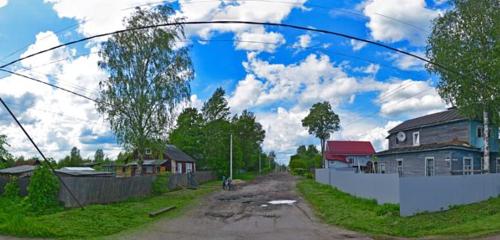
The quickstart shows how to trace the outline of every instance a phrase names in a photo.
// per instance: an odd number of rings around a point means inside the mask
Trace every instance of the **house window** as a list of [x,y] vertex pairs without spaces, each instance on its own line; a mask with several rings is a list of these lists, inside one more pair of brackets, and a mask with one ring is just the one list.
[[497,158],[496,159],[496,173],[500,173],[500,157],[499,157]]
[[451,171],[451,160],[448,156],[446,159],[445,157],[445,161],[446,167],[450,169]]
[[426,158],[425,159],[425,176],[434,176],[435,174],[435,166],[434,157],[428,157]]
[[146,148],[145,150],[145,154],[147,155],[151,155],[152,153],[151,149],[150,148]]
[[192,163],[186,163],[186,172],[188,173],[192,172]]
[[183,172],[182,169],[182,163],[177,163],[177,168],[176,172],[178,173],[182,173]]
[[420,137],[419,132],[413,132],[413,146],[419,146],[420,144],[420,139],[419,141]]
[[399,176],[403,176],[403,159],[397,159],[397,171]]
[[385,163],[379,163],[379,172],[381,173],[385,173],[386,172]]
[[466,175],[471,175],[473,172],[473,159],[470,157],[464,157],[463,160],[463,174]]
[[[482,127],[477,127],[477,137],[479,138],[483,138],[484,134],[484,128]],[[491,129],[489,129],[488,132],[488,137],[492,136],[491,135]]]

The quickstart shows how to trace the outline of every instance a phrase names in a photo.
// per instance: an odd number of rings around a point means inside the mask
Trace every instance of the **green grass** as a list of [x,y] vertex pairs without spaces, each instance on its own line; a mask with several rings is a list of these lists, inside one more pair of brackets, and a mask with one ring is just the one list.
[[495,234],[500,232],[500,198],[494,198],[479,203],[455,207],[448,211],[433,213],[424,213],[409,217],[399,217],[399,206],[393,204],[377,205],[375,201],[358,198],[337,190],[328,185],[321,184],[309,179],[303,179],[297,185],[298,189],[305,198],[313,207],[317,215],[326,223],[340,226],[353,230],[376,236],[388,236],[413,237],[436,236],[447,238],[469,238]]
[[[65,210],[61,208],[55,209],[55,213],[38,216],[30,214],[24,206],[18,201],[12,201],[4,198],[0,198],[0,234],[22,237],[44,237],[70,239],[84,239],[101,237],[136,228],[160,218],[173,218],[181,214],[205,195],[219,188],[219,182],[211,182],[202,185],[196,190],[182,190],[171,192],[158,196],[105,205],[93,205],[85,207],[85,210],[77,209],[73,209]],[[150,218],[147,213],[172,205],[178,208],[154,218]]]

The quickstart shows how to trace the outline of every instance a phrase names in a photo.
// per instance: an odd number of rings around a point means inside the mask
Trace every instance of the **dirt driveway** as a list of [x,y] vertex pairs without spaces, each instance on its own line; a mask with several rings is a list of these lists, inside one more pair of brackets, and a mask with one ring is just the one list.
[[[310,208],[295,191],[296,178],[286,173],[280,173],[257,178],[253,181],[242,186],[235,191],[222,191],[212,194],[199,205],[180,218],[172,220],[162,220],[140,231],[120,237],[127,239],[240,239],[344,239],[367,239],[367,237],[359,234],[320,223],[314,216]],[[273,205],[268,202],[273,200],[295,200],[295,204],[283,204]]]

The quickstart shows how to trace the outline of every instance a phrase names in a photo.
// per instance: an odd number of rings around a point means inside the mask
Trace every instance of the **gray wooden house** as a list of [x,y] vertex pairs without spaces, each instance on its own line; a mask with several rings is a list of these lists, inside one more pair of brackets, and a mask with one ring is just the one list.
[[[405,121],[389,131],[389,149],[377,153],[378,161],[378,171],[382,173],[397,173],[401,176],[418,176],[451,175],[479,174],[483,172],[483,127],[480,121],[470,119],[460,115],[457,109],[451,108],[446,111],[436,113]],[[500,172],[499,143],[498,128],[490,126],[490,172]]]

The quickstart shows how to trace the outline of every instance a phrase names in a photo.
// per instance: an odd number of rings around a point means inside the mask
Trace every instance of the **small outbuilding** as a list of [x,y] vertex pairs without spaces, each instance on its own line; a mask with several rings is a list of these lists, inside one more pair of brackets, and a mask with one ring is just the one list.
[[13,176],[16,177],[20,178],[30,176],[32,175],[37,166],[35,165],[19,165],[21,166],[17,166],[9,168],[1,169],[0,172],[0,176],[11,177]]

